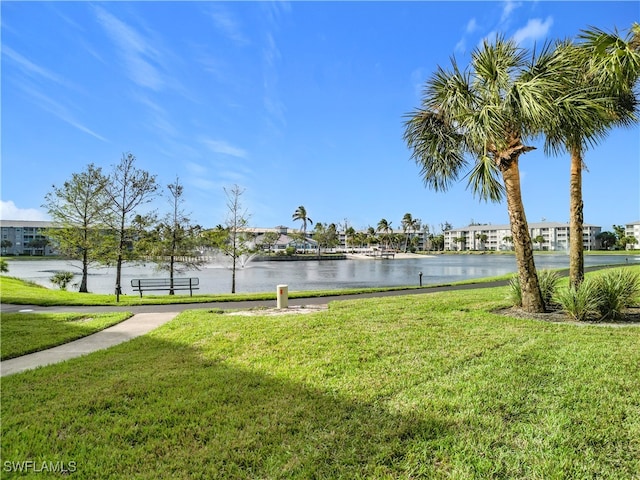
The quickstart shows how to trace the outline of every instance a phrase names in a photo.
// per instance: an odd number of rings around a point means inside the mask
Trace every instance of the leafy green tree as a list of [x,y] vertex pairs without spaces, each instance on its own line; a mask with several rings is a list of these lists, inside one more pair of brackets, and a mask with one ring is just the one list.
[[601,242],[602,249],[607,250],[616,245],[617,239],[617,235],[609,231],[604,231],[596,235],[596,239]]
[[135,251],[132,247],[135,240],[135,231],[132,227],[132,221],[141,206],[151,201],[155,196],[158,187],[155,176],[144,170],[135,167],[136,158],[132,153],[122,155],[120,162],[114,166],[105,192],[109,200],[107,215],[105,220],[114,236],[116,272],[115,287],[116,301],[118,301],[122,291],[121,284],[121,275],[123,261],[132,259]]
[[513,249],[513,237],[511,236],[505,236],[504,238],[503,236],[503,241],[509,244],[510,245],[510,249]]
[[47,236],[54,242],[61,253],[72,259],[77,259],[81,261],[81,279],[78,292],[85,293],[89,292],[87,283],[89,265],[104,258],[113,246],[105,234],[108,230],[108,226],[104,223],[105,213],[108,208],[109,200],[106,194],[108,178],[102,174],[102,169],[90,163],[84,172],[72,174],[71,178],[63,183],[62,187],[53,186],[51,191],[46,194],[44,205],[53,221],[54,227],[47,231]]
[[267,232],[261,236],[260,239],[261,246],[264,248],[266,247],[269,253],[271,253],[273,247],[278,241],[281,235],[277,232]]
[[405,124],[405,140],[412,153],[412,157],[421,168],[421,175],[426,185],[437,191],[447,190],[467,169],[468,187],[482,200],[499,202],[505,195],[515,249],[520,284],[522,289],[523,309],[528,312],[543,312],[545,307],[540,288],[534,260],[532,244],[522,199],[519,165],[521,155],[535,149],[526,143],[537,135],[554,112],[552,99],[554,91],[562,88],[558,81],[548,72],[545,64],[549,61],[549,51],[543,50],[539,55],[532,55],[517,46],[514,41],[498,37],[492,44],[486,41],[472,52],[472,60],[468,69],[462,71],[453,59],[450,72],[440,67],[427,81],[421,107],[410,114]]
[[46,237],[42,236],[38,236],[38,237],[28,243],[28,248],[32,250],[32,254],[38,254],[38,251],[40,251],[40,254],[43,255],[47,246],[49,245],[50,241]]
[[299,206],[295,211],[292,216],[292,220],[297,221],[302,221],[302,231],[306,239],[307,224],[313,224],[313,222],[307,215],[306,210],[304,206]]
[[584,280],[582,171],[585,167],[584,154],[588,147],[598,143],[613,127],[629,125],[634,122],[637,99],[634,89],[640,75],[640,50],[637,44],[640,26],[636,23],[626,38],[594,28],[582,31],[576,43],[564,42],[558,45],[551,69],[556,70],[558,78],[563,81],[564,91],[557,92],[556,104],[557,110],[545,127],[545,150],[557,153],[565,149],[570,155],[570,180],[569,184],[570,204],[569,248],[570,254],[570,284],[576,287]]
[[431,234],[430,243],[431,246],[434,250],[439,251],[443,251],[444,249],[444,234],[440,234],[436,235]]
[[326,233],[327,227],[323,222],[318,222],[314,225],[314,229],[312,235],[312,239],[316,241],[318,246],[317,251],[319,257],[322,248],[326,246]]
[[541,250],[542,250],[542,246],[544,243],[545,242],[545,238],[541,235],[537,235],[532,241],[538,244],[538,249]]
[[350,226],[345,229],[345,250],[347,250],[349,244],[354,245],[357,241],[357,234],[355,230],[352,226]]
[[2,254],[4,255],[6,254],[6,250],[12,247],[13,245],[13,243],[9,240],[5,239],[1,241],[0,246],[2,249]]
[[[142,253],[156,263],[159,270],[163,270],[168,272],[170,283],[169,295],[175,295],[173,288],[175,275],[190,270],[197,270],[205,262],[197,250],[201,243],[201,230],[199,226],[193,225],[190,218],[183,208],[184,200],[184,188],[177,176],[175,182],[167,185],[168,193],[167,197],[171,210],[165,215],[163,220],[158,223],[150,234],[140,238],[137,251]],[[136,216],[136,222],[140,223],[142,217]]]
[[488,237],[486,234],[482,233],[478,233],[477,235],[476,233],[476,239],[479,240],[480,245],[483,250],[485,249],[485,245],[488,239]]
[[628,246],[632,246],[637,244],[638,240],[633,236],[624,236],[619,242],[621,249],[626,250]]

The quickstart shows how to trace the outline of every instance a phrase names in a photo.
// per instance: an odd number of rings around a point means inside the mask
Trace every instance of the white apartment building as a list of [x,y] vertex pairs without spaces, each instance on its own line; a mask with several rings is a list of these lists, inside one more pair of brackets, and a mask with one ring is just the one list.
[[[473,225],[450,230],[444,232],[444,249],[449,251],[472,250],[511,250],[513,245],[510,225]],[[529,231],[535,250],[562,251],[569,251],[569,224],[550,222],[529,223]],[[601,231],[601,227],[588,224],[584,224],[583,235],[583,243],[585,250],[597,249],[598,245],[596,237]],[[536,238],[540,238],[541,242],[536,242]]]
[[636,239],[638,243],[632,244],[627,244],[626,249],[631,250],[640,249],[640,219],[638,221],[626,224],[625,227],[625,235],[628,237],[632,237]]

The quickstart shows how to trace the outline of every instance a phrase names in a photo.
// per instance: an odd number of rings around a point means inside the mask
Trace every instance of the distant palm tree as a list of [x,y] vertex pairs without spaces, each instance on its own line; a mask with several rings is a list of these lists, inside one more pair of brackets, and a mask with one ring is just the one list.
[[301,220],[303,228],[302,229],[305,239],[306,237],[307,223],[313,224],[313,222],[307,215],[306,210],[304,206],[299,206],[291,217],[295,221]]
[[410,238],[420,227],[420,219],[414,219],[410,213],[405,213],[401,222],[402,227],[405,235],[405,242],[404,251],[406,254],[409,244]]
[[462,71],[453,59],[451,71],[439,68],[426,83],[422,105],[408,116],[404,138],[421,170],[421,175],[426,185],[437,191],[445,190],[467,170],[468,185],[482,200],[499,202],[505,195],[516,253],[519,280],[522,290],[522,307],[527,312],[544,312],[545,308],[537,276],[531,239],[522,200],[519,165],[521,155],[535,149],[525,143],[539,133],[553,113],[553,92],[562,88],[548,67],[550,52],[545,48],[540,54],[531,56],[512,41],[498,37],[493,44],[486,41],[473,51],[469,69]]
[[388,248],[390,239],[390,233],[394,232],[391,226],[392,222],[389,222],[383,218],[378,222],[376,231],[382,233],[382,237],[387,248]]

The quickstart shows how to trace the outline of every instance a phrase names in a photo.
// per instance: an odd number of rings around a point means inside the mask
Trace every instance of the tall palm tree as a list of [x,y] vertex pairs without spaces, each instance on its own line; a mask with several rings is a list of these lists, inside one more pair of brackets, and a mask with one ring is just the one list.
[[561,87],[547,67],[551,56],[548,48],[544,48],[540,54],[530,56],[512,41],[497,37],[494,43],[485,42],[473,51],[470,67],[462,72],[454,60],[450,71],[440,68],[427,80],[421,107],[409,114],[405,124],[404,138],[412,153],[412,157],[420,167],[425,185],[437,191],[446,190],[467,169],[468,186],[481,200],[499,202],[505,195],[514,244],[524,311],[542,313],[545,309],[536,271],[531,240],[522,199],[519,168],[520,155],[535,149],[526,142],[540,132],[543,125],[553,113],[552,93]]
[[412,217],[411,213],[405,213],[401,222],[402,227],[405,235],[405,242],[404,251],[406,254],[408,247],[409,243],[409,239],[413,233],[417,231],[420,227],[420,220]]
[[628,125],[634,121],[637,104],[634,88],[640,75],[640,25],[635,23],[626,39],[615,33],[608,33],[595,28],[582,31],[576,43],[565,42],[558,45],[556,52],[559,68],[559,77],[565,80],[565,90],[557,101],[557,112],[545,128],[545,149],[553,153],[565,150],[570,153],[570,216],[569,239],[570,261],[570,283],[576,287],[584,280],[582,171],[585,167],[584,154],[587,148],[605,137],[610,129],[616,126]]
[[300,220],[302,223],[304,236],[306,240],[307,223],[313,224],[313,222],[307,215],[306,210],[304,206],[299,206],[295,211],[291,218],[295,221]]
[[384,217],[378,222],[376,232],[382,233],[382,236],[387,247],[389,246],[390,235],[393,231],[391,226],[392,222],[387,221]]

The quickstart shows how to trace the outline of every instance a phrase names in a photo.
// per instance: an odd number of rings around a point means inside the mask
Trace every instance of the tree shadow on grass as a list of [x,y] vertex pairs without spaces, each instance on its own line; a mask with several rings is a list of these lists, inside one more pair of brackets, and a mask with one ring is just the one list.
[[381,406],[348,398],[343,394],[312,387],[286,378],[280,378],[235,365],[223,358],[206,358],[198,348],[146,336],[90,356],[2,379],[2,461],[74,461],[78,478],[338,478],[407,477],[415,473],[416,463],[410,459],[412,448],[451,434],[448,425],[423,415],[395,415]]

